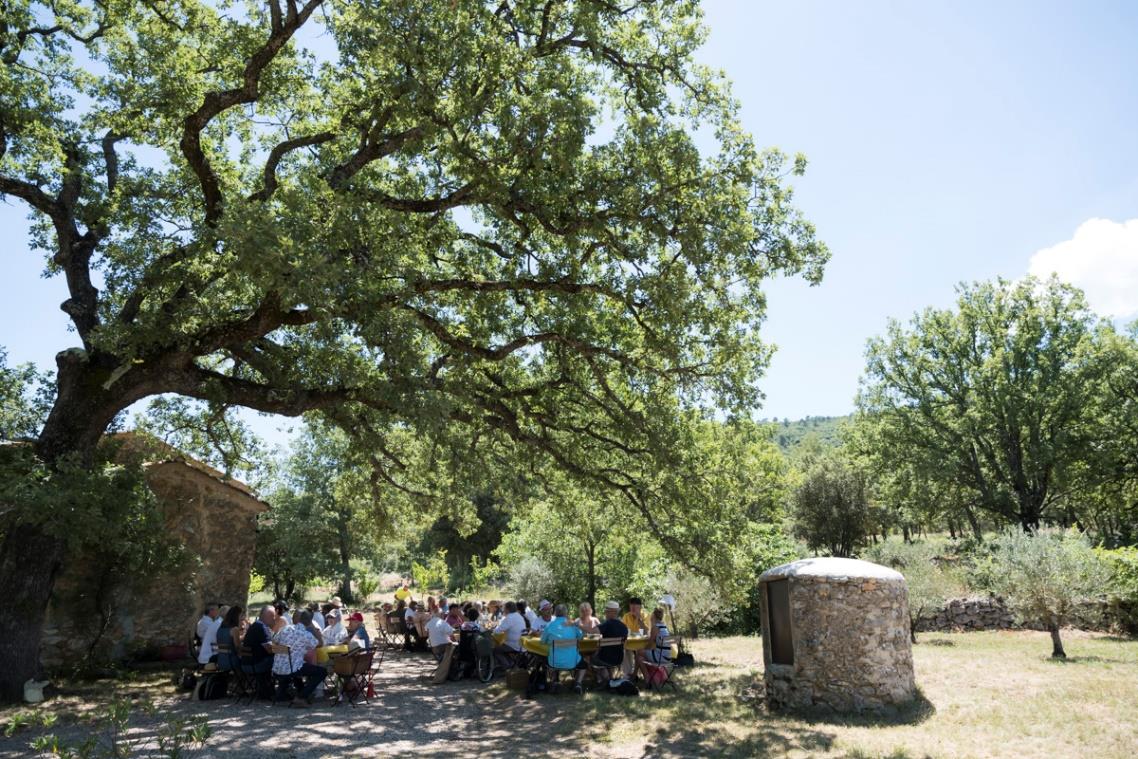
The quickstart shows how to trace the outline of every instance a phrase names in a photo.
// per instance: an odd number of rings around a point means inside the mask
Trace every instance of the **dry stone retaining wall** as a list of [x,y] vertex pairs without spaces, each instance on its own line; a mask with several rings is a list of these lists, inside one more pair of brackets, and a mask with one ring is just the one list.
[[[1036,623],[1021,624],[1000,597],[980,597],[951,599],[942,608],[923,612],[915,625],[918,632],[977,631],[1011,629],[1044,630],[1043,625]],[[1069,623],[1073,627],[1086,630],[1113,631],[1129,631],[1132,625],[1127,610],[1105,603],[1084,604]]]

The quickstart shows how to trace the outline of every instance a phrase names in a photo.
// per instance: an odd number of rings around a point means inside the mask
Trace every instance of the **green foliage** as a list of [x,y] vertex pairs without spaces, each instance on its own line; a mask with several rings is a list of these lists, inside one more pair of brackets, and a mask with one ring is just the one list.
[[45,711],[29,710],[20,710],[10,715],[3,729],[3,735],[10,738],[19,731],[34,727],[43,727],[51,729],[55,724],[59,716]]
[[411,572],[416,586],[422,594],[436,589],[449,590],[450,586],[450,578],[445,549],[439,549],[436,553],[428,558],[425,564],[421,564],[417,561],[413,562]]
[[108,441],[100,448],[93,466],[67,458],[50,466],[37,457],[29,445],[0,446],[0,502],[8,507],[6,518],[12,523],[34,524],[64,540],[69,555],[85,562],[90,568],[77,588],[58,599],[89,620],[87,650],[89,658],[102,653],[96,649],[113,620],[113,613],[123,595],[149,588],[153,583],[185,584],[195,568],[183,546],[170,534],[162,506],[148,486],[142,464],[143,452]]
[[370,597],[376,593],[379,587],[379,580],[366,572],[362,571],[356,573],[357,601],[361,604],[365,604]]
[[[132,730],[130,723],[133,707],[128,699],[114,699],[98,719],[94,730],[78,743],[72,743],[52,733],[34,738],[29,746],[36,752],[66,759],[129,759],[133,757],[162,757],[166,759],[188,759],[201,753],[212,734],[207,717],[203,715],[184,717],[166,715],[152,737],[148,731]],[[160,712],[154,704],[144,701],[140,708],[153,719]],[[156,744],[156,750],[146,745],[153,739]]]
[[1116,549],[1096,549],[1096,554],[1105,567],[1109,575],[1107,587],[1107,598],[1116,615],[1131,634],[1138,631],[1138,547],[1130,546]]
[[266,578],[255,571],[250,573],[249,594],[251,596],[263,592],[266,586]]
[[991,555],[995,570],[990,576],[990,589],[1005,598],[1014,612],[1022,619],[1043,624],[1050,630],[1055,630],[1068,620],[1080,602],[1101,599],[1106,595],[1110,580],[1109,571],[1092,548],[1086,536],[1076,531],[1049,531],[1027,532],[1014,528],[1006,528],[992,546]]
[[275,597],[299,600],[303,598],[305,588],[323,577],[334,576],[339,567],[337,548],[338,537],[325,512],[312,497],[282,487],[266,497],[272,509],[259,515],[254,570],[262,576]]
[[551,569],[537,557],[526,556],[511,564],[508,575],[508,589],[515,600],[526,600],[530,606],[536,609],[536,605],[541,598],[555,599],[581,597],[571,595],[561,596],[557,591],[558,583]]
[[0,345],[0,441],[35,437],[42,425],[50,408],[50,394],[53,390],[50,378],[39,372],[33,364],[29,363],[7,367],[7,350]]
[[872,528],[872,522],[866,477],[857,467],[835,455],[827,455],[815,462],[805,474],[793,495],[792,504],[795,535],[804,540],[812,551],[823,551],[834,556],[850,557]]
[[392,515],[383,508],[396,499],[379,499],[363,461],[366,457],[353,447],[349,437],[339,429],[318,418],[310,417],[294,443],[290,457],[270,477],[273,488],[266,498],[274,508],[260,518],[255,569],[273,585],[275,594],[299,597],[304,587],[326,578],[337,578],[340,596],[349,604],[352,599],[353,560],[377,557]]
[[730,606],[730,613],[715,629],[720,633],[755,635],[760,630],[761,622],[760,592],[757,578],[768,569],[802,558],[806,555],[805,547],[794,542],[779,525],[772,524],[750,523],[738,536],[731,549],[737,553],[737,561],[742,567],[737,582],[732,585],[719,583]]
[[135,416],[135,427],[212,466],[227,475],[249,481],[256,478],[264,453],[262,444],[246,423],[238,419],[232,407],[193,401],[175,396],[165,396],[152,400],[144,413]]
[[441,549],[446,551],[451,586],[456,588],[469,587],[484,587],[474,575],[480,559],[488,559],[498,545],[509,523],[510,513],[503,499],[488,492],[481,492],[472,496],[474,511],[465,508],[456,514],[439,517],[429,528],[419,541],[414,553],[418,555],[429,555]]
[[1113,436],[1103,424],[1107,409],[1119,404],[1114,377],[1126,356],[1112,328],[1091,313],[1081,292],[1054,279],[1043,282],[1030,278],[1014,283],[1003,281],[960,286],[955,310],[927,310],[916,316],[908,329],[892,321],[884,337],[869,341],[867,370],[857,402],[863,416],[862,448],[878,474],[902,471],[909,482],[901,487],[912,507],[946,511],[975,522],[974,505],[1004,522],[1032,528],[1048,517],[1061,519],[1073,493],[1094,487],[1097,480],[1117,478],[1119,458],[1103,459]]
[[784,419],[780,422],[776,420],[770,423],[775,426],[773,439],[783,453],[793,455],[799,447],[806,446],[827,449],[839,446],[841,442],[841,428],[851,418],[847,415],[838,417],[810,416],[797,420]]
[[696,60],[705,32],[697,3],[675,0],[620,7],[609,3],[513,4],[506,13],[487,3],[301,3],[285,17],[260,3],[239,12],[208,2],[98,4],[7,2],[0,51],[6,77],[0,103],[0,193],[28,204],[35,216],[32,241],[71,288],[68,309],[82,347],[65,356],[51,441],[66,453],[97,437],[114,414],[141,398],[170,392],[220,409],[238,405],[272,413],[322,412],[353,435],[365,470],[352,492],[384,491],[384,500],[415,503],[415,517],[378,507],[373,517],[435,518],[471,510],[469,488],[499,456],[560,470],[628,501],[636,518],[677,559],[726,578],[716,549],[739,525],[719,498],[692,419],[753,411],[762,397],[756,381],[771,356],[760,336],[767,279],[784,274],[819,282],[828,252],[794,205],[791,180],[805,170],[805,160],[755,146],[723,77]]
[[860,555],[863,559],[895,569],[905,577],[907,587],[911,637],[916,643],[916,625],[922,613],[939,609],[950,599],[964,596],[968,592],[961,571],[952,568],[935,543],[928,541],[903,542],[898,540],[887,540],[867,547]]
[[468,590],[475,591],[482,591],[499,584],[505,579],[505,573],[500,564],[491,559],[487,559],[484,563],[479,563],[478,558],[473,556],[469,569],[471,580]]

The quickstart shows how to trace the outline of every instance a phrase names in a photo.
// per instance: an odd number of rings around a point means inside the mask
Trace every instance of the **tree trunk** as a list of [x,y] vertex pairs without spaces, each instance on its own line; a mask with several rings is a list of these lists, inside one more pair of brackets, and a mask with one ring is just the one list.
[[910,635],[912,644],[916,644],[917,642],[916,628],[917,624],[917,619],[914,615],[910,615]]
[[20,524],[9,529],[4,539],[0,561],[0,587],[4,588],[8,609],[0,618],[0,699],[7,702],[22,702],[24,681],[39,677],[39,653],[46,610],[60,565],[64,546],[63,540],[32,525]]
[[352,571],[350,564],[351,548],[351,543],[349,527],[350,514],[346,514],[342,512],[337,512],[337,528],[341,565],[340,569],[341,579],[339,594],[343,603],[348,604],[353,603],[353,596],[351,587]]
[[587,597],[591,607],[596,611],[596,587],[595,544],[590,541],[586,541],[587,571]]
[[967,505],[963,505],[963,510],[965,514],[973,533],[973,535],[977,541],[982,542],[983,538],[983,532],[979,521],[971,507]]
[[1052,658],[1057,659],[1067,659],[1060,636],[1059,624],[1053,622],[1048,625],[1048,629],[1050,633],[1053,645],[1053,649]]
[[903,543],[907,544],[911,542],[911,538],[909,526],[906,524],[902,524]]
[[[22,701],[24,681],[39,675],[40,648],[44,619],[64,553],[64,539],[34,524],[18,523],[9,528],[0,548],[0,586],[3,590],[9,612],[0,616],[0,700]],[[113,395],[107,385],[112,372],[88,358],[85,352],[75,349],[57,355],[57,397],[36,444],[36,456],[51,466],[65,457],[75,456],[82,464],[93,465],[97,443],[117,413],[134,401],[144,390],[140,387],[116,387]],[[75,507],[80,510],[84,504],[76,502]]]

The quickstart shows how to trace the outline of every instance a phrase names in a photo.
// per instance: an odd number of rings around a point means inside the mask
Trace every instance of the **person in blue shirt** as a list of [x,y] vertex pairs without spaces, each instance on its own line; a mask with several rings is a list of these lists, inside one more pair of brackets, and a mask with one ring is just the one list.
[[[583,692],[583,681],[587,665],[581,657],[576,642],[584,635],[579,627],[569,622],[566,604],[558,604],[554,609],[554,618],[543,628],[540,640],[549,647],[548,663],[550,667],[558,669],[574,669],[576,681],[575,689],[578,694]],[[553,644],[554,640],[574,640],[574,645],[570,648],[555,648]]]
[[364,618],[361,612],[355,612],[348,617],[348,644],[350,648],[354,642],[360,648],[366,651],[370,648],[370,641],[369,636],[364,625]]

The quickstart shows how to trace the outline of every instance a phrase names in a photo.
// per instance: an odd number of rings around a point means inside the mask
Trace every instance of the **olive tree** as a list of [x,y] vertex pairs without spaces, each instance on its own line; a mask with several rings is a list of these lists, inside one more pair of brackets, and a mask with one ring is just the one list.
[[1100,599],[1105,596],[1110,578],[1109,572],[1094,551],[1085,535],[1074,531],[1023,531],[1010,527],[1000,535],[992,551],[991,589],[1005,598],[1016,615],[1025,620],[1043,624],[1050,633],[1053,645],[1052,658],[1066,658],[1060,635],[1060,627],[1065,624],[1081,602]]
[[[34,245],[67,288],[66,311],[77,341],[57,353],[56,394],[34,446],[48,466],[66,458],[90,463],[97,441],[120,410],[162,393],[277,414],[328,413],[375,453],[369,465],[389,488],[405,488],[401,451],[386,441],[391,429],[409,430],[454,452],[455,467],[477,472],[477,458],[507,445],[619,493],[677,556],[715,555],[684,506],[672,521],[650,521],[668,492],[640,479],[675,463],[674,426],[686,407],[751,410],[761,397],[755,381],[770,355],[758,336],[766,302],[760,285],[772,275],[801,273],[817,282],[828,253],[792,204],[787,178],[806,164],[757,147],[741,126],[728,84],[693,56],[705,35],[697,4],[686,0],[651,2],[393,2],[386,0],[271,0],[237,3],[197,0],[9,0],[0,19],[0,195],[29,207]],[[15,699],[34,670],[44,611],[62,555],[62,542],[31,515],[6,529],[0,573],[11,613],[0,621],[0,697]]]

